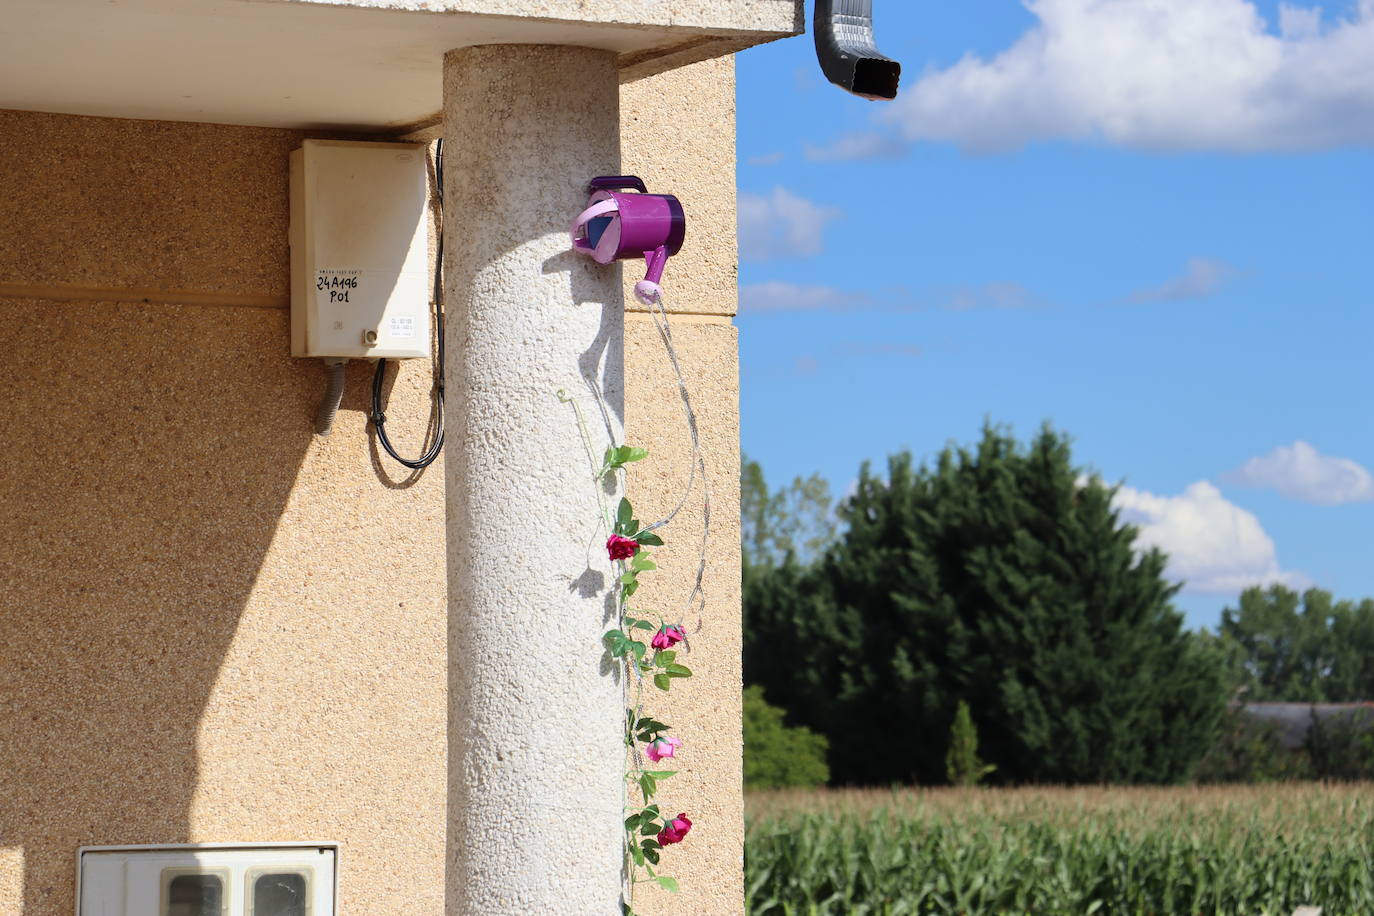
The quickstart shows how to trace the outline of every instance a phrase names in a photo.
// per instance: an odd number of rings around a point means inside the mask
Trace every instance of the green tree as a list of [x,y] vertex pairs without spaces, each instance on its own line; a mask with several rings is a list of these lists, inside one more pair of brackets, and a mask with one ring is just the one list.
[[1374,780],[1374,714],[1367,710],[1358,708],[1347,712],[1339,712],[1321,717],[1314,708],[1311,712],[1311,726],[1303,746],[1316,777],[1327,780]]
[[846,531],[810,569],[786,563],[746,574],[746,680],[761,684],[799,721],[830,737],[832,774],[843,783],[940,782],[944,776],[944,736],[961,697],[978,710],[982,753],[1004,782],[1164,782],[1184,779],[1213,740],[1225,705],[1225,687],[1214,656],[1182,627],[1182,617],[1170,603],[1177,589],[1163,578],[1166,557],[1156,549],[1139,550],[1134,529],[1112,507],[1113,490],[1073,465],[1068,440],[1047,427],[1025,448],[1000,429],[987,427],[975,448],[945,448],[933,467],[915,467],[908,452],[891,457],[885,478],[865,467],[841,515]]
[[1314,587],[1301,594],[1280,584],[1264,589],[1256,587],[1241,593],[1238,608],[1223,611],[1220,636],[1240,659],[1238,675],[1244,701],[1325,702],[1351,702],[1374,698],[1374,599],[1335,602],[1331,593]]
[[789,727],[784,724],[784,711],[767,703],[761,686],[752,686],[745,689],[743,711],[744,757],[744,781],[747,788],[813,787],[828,782],[829,774],[825,761],[828,744],[824,737],[802,727]]
[[818,474],[794,478],[790,485],[770,491],[761,466],[746,455],[741,455],[741,522],[743,557],[747,565],[779,565],[790,553],[805,563],[817,556],[834,537],[836,523],[829,483]]
[[984,764],[977,754],[977,734],[968,704],[960,699],[951,729],[949,748],[946,757],[946,775],[950,783],[957,786],[974,786],[995,770],[994,766]]

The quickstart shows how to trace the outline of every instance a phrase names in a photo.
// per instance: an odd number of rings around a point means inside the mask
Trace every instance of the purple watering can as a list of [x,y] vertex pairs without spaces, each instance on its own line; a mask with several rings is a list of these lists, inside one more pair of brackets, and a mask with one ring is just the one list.
[[[642,179],[634,176],[604,176],[593,179],[587,187],[590,194],[587,206],[572,223],[571,233],[573,248],[604,265],[619,260],[643,257],[647,263],[646,277],[635,285],[635,295],[647,304],[656,301],[661,293],[660,283],[667,258],[678,253],[685,237],[685,215],[679,200],[671,195],[648,194]],[[627,188],[634,188],[639,193],[626,193]]]

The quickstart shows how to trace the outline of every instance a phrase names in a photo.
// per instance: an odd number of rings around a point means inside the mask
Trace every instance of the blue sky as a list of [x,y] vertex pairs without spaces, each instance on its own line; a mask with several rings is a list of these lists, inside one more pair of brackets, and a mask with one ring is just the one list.
[[963,0],[959,4],[874,0],[879,46],[904,65],[901,95],[886,105],[853,98],[823,81],[809,36],[754,49],[738,57],[743,446],[775,485],[818,470],[842,493],[866,458],[879,467],[898,448],[929,457],[947,442],[972,442],[985,418],[1008,424],[1023,439],[1047,419],[1074,437],[1076,460],[1123,485],[1122,512],[1175,559],[1170,573],[1189,583],[1179,601],[1192,626],[1212,626],[1246,584],[1320,585],[1346,597],[1374,596],[1374,299],[1370,275],[1374,212],[1374,0],[1307,5],[1231,0]]

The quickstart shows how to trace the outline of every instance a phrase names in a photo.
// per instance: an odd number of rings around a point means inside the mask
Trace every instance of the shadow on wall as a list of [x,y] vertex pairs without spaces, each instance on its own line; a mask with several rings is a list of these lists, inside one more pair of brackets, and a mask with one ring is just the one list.
[[0,388],[8,396],[0,444],[0,846],[24,850],[23,914],[69,914],[74,904],[74,850],[84,844],[187,842],[188,812],[197,781],[197,725],[312,437],[308,417],[319,394],[319,376],[302,370],[285,354],[288,314],[282,310],[0,300],[0,319],[9,330],[9,353],[0,366]]

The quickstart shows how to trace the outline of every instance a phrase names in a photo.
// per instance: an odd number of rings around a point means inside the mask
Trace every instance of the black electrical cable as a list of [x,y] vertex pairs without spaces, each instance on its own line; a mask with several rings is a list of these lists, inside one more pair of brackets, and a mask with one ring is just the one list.
[[445,437],[444,418],[444,373],[445,345],[442,272],[444,243],[443,236],[443,138],[437,141],[435,155],[435,189],[438,203],[437,210],[436,251],[433,294],[436,329],[436,358],[434,364],[434,405],[430,427],[433,431],[432,441],[419,458],[413,460],[402,457],[393,447],[385,431],[386,418],[382,408],[382,391],[387,363],[387,358],[378,358],[372,384],[372,408],[370,417],[379,442],[390,457],[405,467],[418,470],[426,468],[435,461],[441,452]]

